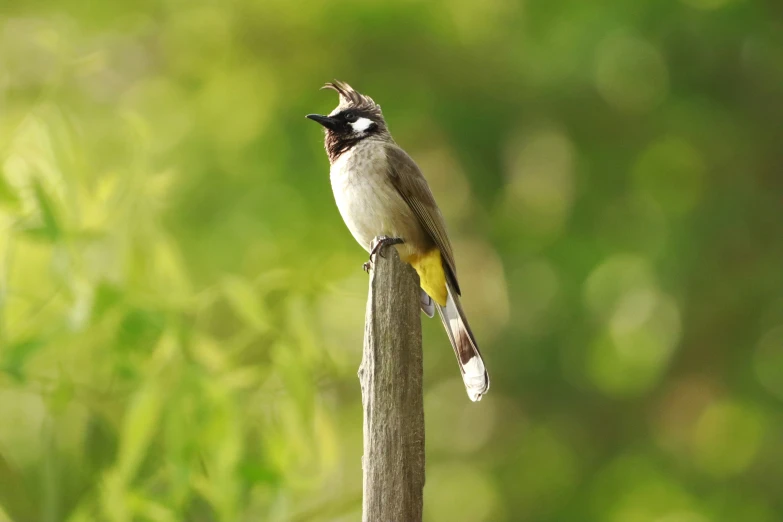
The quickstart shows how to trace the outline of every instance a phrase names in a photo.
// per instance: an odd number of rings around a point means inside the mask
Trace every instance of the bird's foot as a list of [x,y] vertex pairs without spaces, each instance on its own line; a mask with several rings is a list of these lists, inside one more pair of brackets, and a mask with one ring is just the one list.
[[403,239],[398,237],[378,236],[373,241],[371,244],[370,259],[372,261],[373,256],[377,254],[385,258],[383,251],[387,246],[391,246],[404,243]]
[[398,237],[378,236],[372,241],[369,260],[363,264],[363,270],[369,273],[369,272],[373,265],[373,260],[375,255],[379,255],[384,258],[383,249],[389,246],[405,243],[403,239]]

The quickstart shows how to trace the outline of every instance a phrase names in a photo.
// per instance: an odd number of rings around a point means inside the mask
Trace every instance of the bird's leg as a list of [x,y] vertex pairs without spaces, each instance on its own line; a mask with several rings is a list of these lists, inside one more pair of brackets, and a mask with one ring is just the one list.
[[398,237],[378,236],[373,241],[371,244],[371,248],[369,260],[362,265],[365,272],[369,272],[373,262],[373,256],[378,255],[385,257],[383,254],[383,249],[389,246],[405,243],[403,239]]

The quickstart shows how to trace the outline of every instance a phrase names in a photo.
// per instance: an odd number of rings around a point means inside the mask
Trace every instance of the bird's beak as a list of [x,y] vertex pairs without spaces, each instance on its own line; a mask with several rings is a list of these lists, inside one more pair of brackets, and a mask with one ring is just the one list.
[[307,114],[307,118],[317,122],[328,129],[335,130],[339,123],[337,119],[326,116],[315,114]]

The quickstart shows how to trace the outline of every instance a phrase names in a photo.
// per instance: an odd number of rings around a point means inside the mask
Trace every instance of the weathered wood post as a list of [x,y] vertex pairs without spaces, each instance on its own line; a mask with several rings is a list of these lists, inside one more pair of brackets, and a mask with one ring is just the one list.
[[376,254],[370,278],[362,362],[359,371],[364,413],[363,500],[363,522],[420,522],[422,518],[424,475],[424,423],[422,377],[422,347],[418,276],[411,266],[401,262],[395,248],[388,247],[383,250],[384,257]]

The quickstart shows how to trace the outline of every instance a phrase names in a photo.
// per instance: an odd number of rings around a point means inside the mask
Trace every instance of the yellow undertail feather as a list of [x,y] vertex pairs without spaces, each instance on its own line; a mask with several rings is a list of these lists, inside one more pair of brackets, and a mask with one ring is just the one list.
[[420,286],[433,300],[441,306],[446,306],[447,300],[447,290],[445,272],[442,264],[441,255],[439,249],[435,248],[428,252],[413,257],[409,262],[417,272],[420,278]]

